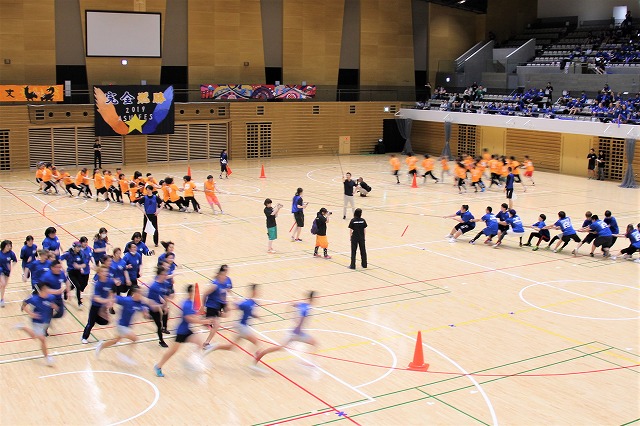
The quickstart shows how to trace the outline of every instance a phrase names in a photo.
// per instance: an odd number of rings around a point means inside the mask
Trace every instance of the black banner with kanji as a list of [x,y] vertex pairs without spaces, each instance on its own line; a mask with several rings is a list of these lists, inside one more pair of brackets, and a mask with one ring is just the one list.
[[94,86],[95,104],[95,136],[109,136],[143,134],[174,134],[174,92],[172,86],[160,85],[142,86]]

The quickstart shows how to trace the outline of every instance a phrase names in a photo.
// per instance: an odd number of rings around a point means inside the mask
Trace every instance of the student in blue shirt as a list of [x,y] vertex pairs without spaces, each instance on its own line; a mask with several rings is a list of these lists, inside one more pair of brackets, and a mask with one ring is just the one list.
[[37,294],[38,290],[38,286],[44,273],[48,272],[52,261],[49,260],[49,252],[41,248],[38,252],[38,259],[31,261],[28,265],[30,272],[31,278],[32,294]]
[[157,266],[161,266],[164,261],[165,257],[170,253],[174,254],[175,246],[174,242],[170,241],[161,241],[161,244],[165,250],[165,252],[161,254],[160,255],[157,260]]
[[[117,335],[115,338],[105,341],[100,341],[96,347],[96,358],[99,358],[100,353],[105,349],[114,345],[123,339],[127,339],[134,343],[138,341],[138,337],[132,330],[131,326],[135,313],[147,310],[159,310],[161,307],[142,295],[140,287],[134,286],[131,291],[131,295],[126,297],[120,296],[115,296],[114,302],[118,304],[122,307],[120,318],[116,327]],[[132,355],[137,345],[127,345],[130,347],[131,355],[127,355],[120,353],[118,355],[121,360],[130,365],[136,365]]]
[[11,271],[12,267],[12,262],[16,264],[17,260],[14,252],[12,250],[12,242],[8,240],[5,240],[0,243],[0,308],[4,308],[5,304],[4,297],[6,288]]
[[[558,229],[562,231],[562,237],[558,242],[553,250],[554,253],[556,253],[563,250],[571,240],[579,243],[580,239],[577,235],[575,230],[572,225],[571,219],[567,217],[565,211],[558,211],[558,220],[554,224],[545,226],[544,230],[545,229]],[[551,241],[546,248],[549,249],[551,245]],[[561,242],[564,243],[558,250]]]
[[54,302],[58,308],[57,313],[52,317],[55,319],[60,318],[64,315],[65,309],[63,298],[66,299],[69,291],[69,281],[63,270],[62,265],[59,260],[52,260],[48,271],[44,273],[41,278],[40,285],[45,284],[49,287],[49,293],[55,296]]
[[496,217],[498,220],[498,234],[499,238],[503,233],[505,233],[509,230],[509,226],[506,222],[509,216],[508,211],[510,207],[507,203],[502,203],[501,206],[500,211],[496,213]]
[[[201,340],[191,331],[190,324],[212,324],[213,320],[200,318],[194,308],[193,303],[194,285],[187,285],[187,297],[182,305],[182,315],[181,322],[176,331],[177,335],[174,343],[164,354],[158,363],[154,365],[154,370],[157,377],[164,377],[162,368],[165,364],[179,349],[181,344],[186,342],[201,346]],[[209,349],[203,352],[203,356],[209,353],[214,349]]]
[[82,299],[82,293],[86,287],[84,280],[81,276],[84,268],[88,266],[85,262],[87,262],[86,257],[82,252],[82,245],[79,241],[75,241],[69,250],[61,255],[60,260],[66,261],[67,267],[67,274],[73,286],[75,287],[78,305],[79,309],[83,306]]
[[61,246],[60,242],[57,236],[57,231],[55,227],[48,227],[45,231],[45,238],[42,243],[42,248],[49,251],[54,253],[56,260],[59,260],[60,255],[63,250]]
[[[640,250],[640,222],[634,230],[633,224],[628,224],[626,230],[625,234],[620,234],[616,235],[617,237],[626,238],[630,239],[630,244],[627,248],[620,250],[620,255],[623,255],[623,258],[631,260],[634,253]],[[640,263],[640,259],[637,259],[633,262]],[[612,256],[612,259],[616,259],[616,256]]]
[[456,213],[448,216],[444,216],[444,218],[452,218],[459,223],[455,226],[445,238],[452,243],[456,242],[459,237],[465,233],[474,229],[475,227],[475,222],[473,214],[469,210],[469,206],[465,203]]
[[613,235],[608,225],[604,221],[599,219],[598,215],[592,215],[591,224],[587,227],[581,229],[581,231],[587,231],[596,232],[597,235],[592,245],[590,256],[594,258],[594,252],[597,247],[601,247],[602,252],[604,257],[610,257],[610,248],[612,243]]
[[25,283],[30,276],[30,271],[28,267],[29,263],[37,258],[37,254],[38,248],[36,244],[34,244],[34,239],[32,235],[28,235],[25,240],[24,244],[20,252],[20,258],[22,262],[22,268],[23,272],[22,277],[22,281]]
[[617,239],[617,235],[620,233],[616,218],[612,216],[612,212],[610,210],[606,210],[604,214],[605,216],[604,221],[609,227],[613,235],[613,237],[611,247],[614,245]]
[[83,332],[81,342],[83,344],[87,344],[92,329],[96,323],[99,325],[108,325],[107,307],[110,307],[114,283],[109,274],[108,268],[103,265],[97,267],[97,279],[94,280],[94,293],[91,300],[92,301],[88,316],[88,320]]
[[295,322],[295,326],[291,331],[285,340],[281,343],[257,352],[254,362],[257,364],[265,355],[284,349],[291,343],[297,341],[305,343],[314,347],[317,347],[317,341],[310,335],[304,331],[304,326],[305,322],[308,317],[313,304],[315,293],[314,291],[310,291],[307,297],[306,301],[297,303],[293,305],[297,312],[297,316]]
[[543,241],[548,242],[550,239],[550,234],[548,230],[549,229],[545,229],[546,225],[546,214],[540,214],[537,222],[528,227],[535,231],[530,234],[527,243],[523,246],[531,246],[531,242],[533,238],[539,238],[535,246],[532,250],[537,251],[541,242]]
[[167,327],[169,310],[167,300],[168,288],[165,283],[167,279],[167,270],[162,266],[158,266],[156,269],[156,276],[154,281],[149,288],[147,297],[156,304],[162,306],[162,309],[158,311],[152,311],[150,314],[157,328],[157,333],[159,340],[159,345],[164,348],[168,347],[163,338],[163,334],[169,334]]
[[146,243],[146,239],[147,235],[146,230],[147,226],[147,222],[150,222],[154,229],[153,240],[156,248],[158,247],[159,239],[158,222],[157,217],[160,211],[160,207],[164,204],[159,196],[153,194],[154,187],[151,185],[147,185],[145,189],[146,191],[146,195],[142,197],[137,201],[137,205],[144,213],[143,221],[142,242]]
[[98,232],[94,237],[93,248],[93,259],[96,266],[100,265],[102,258],[107,255],[107,245],[110,245],[108,241],[108,232],[105,227],[101,227]]
[[142,261],[142,257],[138,250],[137,245],[133,242],[128,242],[126,248],[126,252],[122,259],[125,263],[125,271],[124,269],[125,282],[118,288],[117,293],[120,294],[124,292],[128,292],[133,285],[137,285],[137,281],[139,277]]
[[[598,233],[588,230],[580,232],[587,232],[587,234],[580,242],[572,252],[573,255],[576,256],[580,248],[584,244],[591,244],[595,239]],[[585,215],[585,219],[582,224],[581,229],[588,228],[591,224],[592,212],[586,210]],[[550,244],[554,241],[560,237],[556,235]]]
[[513,196],[515,176],[512,172],[512,168],[508,166],[508,172],[509,172],[506,178],[505,189],[506,197],[508,201],[508,206],[510,210],[513,206],[512,200]]
[[211,329],[204,343],[204,349],[207,349],[211,341],[219,329],[219,318],[226,316],[227,304],[227,294],[232,288],[232,281],[228,276],[229,266],[223,263],[220,267],[215,277],[211,282],[211,285],[203,295],[204,305],[206,309],[206,318],[210,318],[213,320]]
[[292,207],[291,211],[293,214],[295,222],[291,238],[292,242],[298,242],[302,241],[300,238],[300,234],[304,225],[304,209],[307,207],[308,203],[305,203],[302,198],[303,189],[298,187],[296,193],[294,196],[292,202]]
[[[45,338],[47,334],[47,330],[52,318],[52,314],[56,313],[59,308],[55,302],[55,296],[50,294],[50,290],[46,284],[41,284],[38,289],[38,293],[24,300],[21,306],[21,311],[26,311],[28,315],[32,320],[32,329],[23,324],[17,324],[14,328],[22,330],[28,334],[32,339],[36,339],[40,341],[41,349],[47,365],[51,366],[53,363],[53,358],[48,354],[48,350]],[[24,309],[28,306],[33,306],[29,309]]]
[[488,236],[484,243],[486,244],[490,244],[492,238],[498,234],[499,230],[499,221],[496,215],[492,214],[492,207],[487,205],[486,210],[486,214],[480,218],[471,220],[474,222],[484,221],[486,226],[483,230],[476,235],[469,243],[471,244],[475,244],[475,241],[483,235]]
[[523,223],[521,218],[517,215],[516,210],[510,209],[508,212],[508,217],[503,221],[498,223],[507,225],[507,229],[500,234],[496,244],[494,244],[493,248],[496,249],[501,245],[502,240],[509,232],[509,226],[512,233],[519,236],[519,247],[522,247],[522,237],[524,234],[524,228]]
[[150,249],[149,248],[142,240],[142,234],[139,232],[135,232],[132,235],[131,241],[136,245],[136,248],[138,252],[142,257],[142,255],[147,256],[153,256],[155,253],[155,251]]

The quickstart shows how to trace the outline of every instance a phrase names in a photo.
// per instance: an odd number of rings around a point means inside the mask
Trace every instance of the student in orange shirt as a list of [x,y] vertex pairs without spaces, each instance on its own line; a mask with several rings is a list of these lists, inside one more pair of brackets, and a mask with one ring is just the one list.
[[416,176],[417,171],[416,169],[416,165],[418,160],[412,153],[408,153],[405,162],[407,164],[408,168],[408,175],[411,176],[411,175]]
[[207,179],[204,183],[204,190],[207,201],[212,209],[214,215],[216,212],[213,206],[214,204],[217,205],[220,210],[220,214],[224,214],[220,203],[215,193],[215,183],[212,175],[207,175]]
[[124,198],[127,193],[128,193],[129,189],[129,182],[126,178],[126,177],[124,173],[121,172],[117,174],[118,178],[118,190],[120,198],[120,203],[123,203]]
[[500,162],[497,158],[497,155],[493,154],[489,163],[491,179],[490,189],[494,184],[500,187],[501,185],[500,180],[500,176],[501,166]]
[[182,197],[178,195],[178,188],[174,181],[172,177],[168,177],[164,179],[165,183],[168,187],[169,193],[169,200],[167,203],[171,209],[170,203],[174,204],[180,209],[178,210],[182,212],[186,211],[185,203]]
[[52,187],[57,195],[58,191],[53,180],[53,176],[51,168],[51,163],[47,163],[43,171],[42,177],[43,191],[45,194],[49,194],[48,190]]
[[465,165],[461,162],[458,162],[455,169],[455,173],[457,180],[457,184],[459,192],[459,194],[462,194],[462,188],[464,188],[464,191],[467,192],[466,184],[465,183],[466,173],[466,169]]
[[160,187],[158,183],[152,175],[152,173],[146,173],[145,185],[152,185],[153,189],[152,193],[157,195],[158,191]]
[[80,192],[85,194],[84,197],[87,198],[91,198],[91,191],[89,187],[85,183],[85,179],[87,171],[87,170],[88,169],[84,168],[78,172],[76,176],[75,181],[76,186],[80,187]]
[[430,156],[429,154],[425,154],[424,159],[421,164],[425,171],[423,175],[424,183],[426,183],[426,178],[428,175],[434,180],[435,180],[437,184],[439,180],[433,175],[434,161]]
[[118,187],[118,182],[116,178],[110,170],[105,170],[104,174],[105,186],[112,201],[120,203],[122,202],[121,193]]
[[96,190],[96,202],[99,202],[100,198],[100,195],[103,195],[103,201],[109,201],[109,196],[105,184],[105,180],[102,174],[99,169],[94,169],[94,173],[93,177],[94,181],[94,185]]
[[139,199],[138,186],[135,182],[129,182],[129,188],[127,192],[128,192],[130,201],[130,205],[134,206],[134,208],[137,204]]
[[60,189],[64,190],[64,188],[61,182],[62,178],[60,173],[56,167],[54,166],[53,165],[51,169],[52,173],[52,182],[53,180],[55,186],[58,187],[59,185]]
[[38,163],[37,164],[37,169],[35,175],[35,180],[39,187],[39,191],[43,190],[44,185],[43,185],[42,181],[43,173],[45,168],[45,164],[44,162],[40,162]]
[[486,188],[485,189],[485,185],[482,181],[482,178],[483,172],[482,168],[476,165],[476,167],[471,168],[472,186],[474,187],[476,194],[478,191],[478,187],[482,188],[481,189],[481,192],[484,192]]
[[526,187],[522,181],[519,170],[521,167],[521,163],[517,162],[514,156],[511,156],[509,161],[508,164],[511,168],[514,175],[514,182],[519,183],[523,186],[524,192],[526,192]]
[[535,183],[532,177],[533,176],[534,168],[533,162],[531,160],[529,156],[525,156],[524,159],[525,177],[529,178],[529,179],[534,187]]
[[448,160],[445,156],[441,156],[443,157],[440,157],[441,171],[441,179],[440,179],[444,184],[444,176],[446,172],[447,176],[451,176],[450,168],[449,167]]
[[191,181],[191,176],[186,175],[183,177],[184,185],[180,190],[181,192],[184,191],[184,203],[185,211],[191,201],[194,212],[200,212],[200,206],[196,199],[195,200],[194,191],[197,190],[195,183]]
[[509,174],[509,165],[507,160],[505,156],[502,156],[499,161],[500,161],[500,179],[499,177],[500,182],[506,182],[507,177]]
[[400,184],[399,177],[399,172],[401,164],[399,159],[397,158],[395,154],[390,154],[390,157],[389,162],[392,168],[392,174],[396,177],[397,181],[397,184]]
[[74,189],[78,190],[78,194],[76,197],[77,199],[82,192],[82,189],[75,184],[73,179],[68,172],[65,171],[65,169],[60,169],[61,179],[66,191],[69,195],[70,197],[74,197],[70,189]]

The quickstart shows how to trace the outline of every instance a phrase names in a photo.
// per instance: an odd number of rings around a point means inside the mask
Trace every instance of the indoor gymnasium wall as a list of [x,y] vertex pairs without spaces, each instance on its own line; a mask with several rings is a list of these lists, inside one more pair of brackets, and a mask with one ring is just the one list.
[[553,172],[560,172],[561,156],[561,133],[523,130],[519,129],[506,129],[506,144],[505,155],[510,156],[514,156],[520,160],[526,155],[530,156],[537,170]]
[[188,46],[189,84],[195,87],[201,84],[216,83],[221,84],[256,83],[265,83],[265,69],[260,0],[188,0]]
[[[118,84],[124,85],[129,84],[140,84],[141,80],[146,80],[147,84],[160,84],[162,58],[127,58],[128,66],[121,65],[121,57],[85,57],[87,77],[89,87],[95,85]],[[80,19],[82,24],[83,36],[85,32],[85,10],[99,10],[133,12],[154,12],[161,13],[162,21],[161,26],[163,33],[165,27],[164,23],[166,14],[166,0],[111,0],[107,1],[101,0],[80,0]],[[163,41],[166,35],[162,34]],[[83,39],[83,44],[87,41]]]
[[561,149],[561,162],[560,173],[577,176],[585,176],[587,168],[586,156],[591,148],[597,143],[597,137],[586,135],[562,134]]
[[0,84],[53,84],[56,80],[55,25],[55,12],[53,0],[25,0],[21,1],[0,1],[0,60],[10,60],[10,64],[0,63]]
[[28,168],[29,161],[28,130],[29,121],[26,104],[21,106],[0,106],[0,132],[8,132],[10,162],[9,162],[11,170],[24,169]]

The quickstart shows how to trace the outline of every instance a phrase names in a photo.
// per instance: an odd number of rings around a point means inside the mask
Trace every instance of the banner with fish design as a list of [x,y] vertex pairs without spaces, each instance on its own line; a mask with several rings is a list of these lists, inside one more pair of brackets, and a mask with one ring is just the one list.
[[310,99],[316,96],[316,86],[310,85],[279,85],[249,84],[227,85],[210,84],[200,86],[201,94],[201,99],[228,100],[241,100],[256,99],[260,100],[281,99]]
[[144,134],[174,134],[174,93],[173,86],[161,85],[142,85],[138,86],[94,86],[95,108],[95,136],[108,136]]

